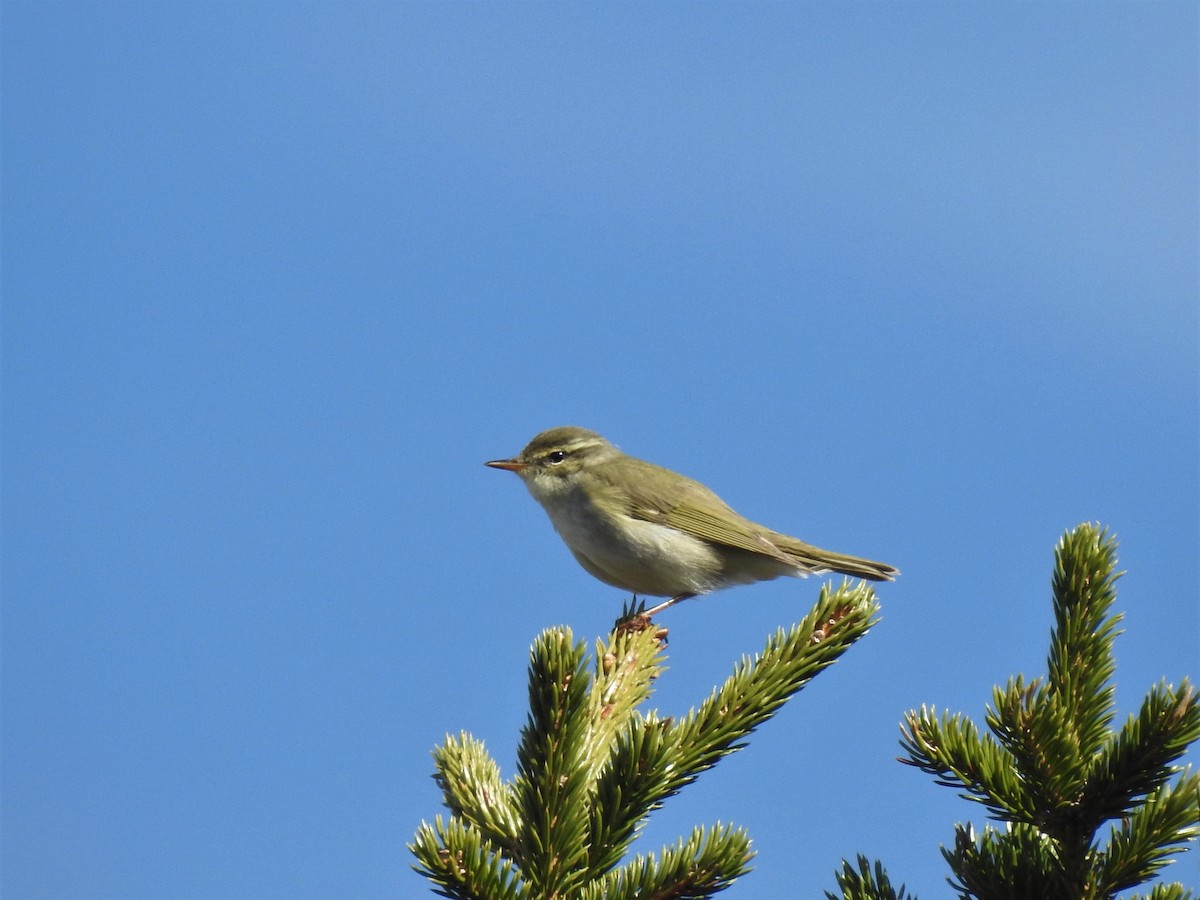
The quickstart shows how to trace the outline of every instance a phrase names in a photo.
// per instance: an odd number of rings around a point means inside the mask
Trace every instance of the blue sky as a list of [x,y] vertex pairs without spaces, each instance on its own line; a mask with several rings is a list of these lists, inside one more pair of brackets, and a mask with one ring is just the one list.
[[[729,897],[819,897],[843,857],[876,856],[923,898],[950,896],[938,845],[982,812],[895,760],[900,716],[923,702],[981,717],[993,683],[1044,670],[1053,543],[1084,519],[1110,525],[1123,547],[1117,694],[1123,717],[1153,682],[1198,675],[1197,14],[1195,4],[442,4],[6,2],[3,11],[3,896],[14,898],[356,898],[429,896],[403,844],[440,809],[429,753],[446,732],[473,732],[512,774],[530,644],[540,629],[562,623],[589,640],[605,631],[627,598],[580,571],[515,477],[482,467],[553,424],[592,426],[629,451],[704,480],[745,515],[822,545],[895,563],[904,576],[882,589],[883,622],[750,741],[655,816],[639,849],[654,849],[700,823],[734,821],[751,831],[759,857]],[[670,610],[671,656],[654,701],[664,715],[685,713],[775,628],[799,620],[820,588],[812,578],[740,588]],[[1194,853],[1170,874],[1200,887]]]

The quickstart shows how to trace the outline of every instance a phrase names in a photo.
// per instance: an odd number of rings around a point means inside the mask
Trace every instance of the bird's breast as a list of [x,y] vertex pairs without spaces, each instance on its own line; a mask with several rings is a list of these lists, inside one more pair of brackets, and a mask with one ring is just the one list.
[[717,551],[708,543],[674,528],[616,513],[601,511],[581,497],[562,496],[538,497],[556,530],[582,565],[595,576],[612,585],[639,594],[654,596],[671,596],[687,593],[705,593],[725,585],[721,575],[722,561]]

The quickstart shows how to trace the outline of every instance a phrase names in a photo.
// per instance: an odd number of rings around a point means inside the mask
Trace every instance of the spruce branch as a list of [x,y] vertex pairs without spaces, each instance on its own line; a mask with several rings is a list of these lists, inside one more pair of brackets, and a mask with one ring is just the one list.
[[1163,867],[1173,861],[1172,856],[1186,849],[1186,844],[1200,835],[1200,774],[1187,772],[1175,785],[1161,785],[1114,829],[1106,849],[1098,858],[1098,881],[1104,896],[1147,882]]
[[1097,756],[1091,781],[1084,797],[1085,805],[1095,808],[1102,819],[1107,820],[1127,814],[1139,800],[1159,788],[1177,770],[1172,766],[1200,736],[1200,700],[1190,682],[1185,678],[1178,689],[1162,683],[1153,687],[1144,699],[1137,717],[1131,715],[1121,730]]
[[961,789],[963,798],[984,804],[994,816],[1015,821],[1032,820],[1037,814],[1037,808],[1031,801],[1014,760],[990,734],[980,734],[976,725],[962,714],[943,713],[939,719],[936,710],[922,706],[921,710],[906,713],[902,724],[901,745],[908,756],[900,762],[915,766],[934,777],[937,784]]
[[1005,688],[993,690],[993,704],[986,712],[985,721],[1011,759],[1019,782],[1025,814],[1010,820],[1043,825],[1049,811],[1056,811],[1072,804],[1086,778],[1088,769],[1069,710],[1060,701],[1060,696],[1037,678],[1027,685],[1020,676],[1009,681]]
[[434,883],[436,894],[456,900],[525,900],[532,895],[512,862],[490,847],[477,830],[462,820],[452,816],[447,822],[437,815],[433,825],[422,822],[409,848],[418,859],[417,869]]
[[625,861],[631,845],[653,810],[723,757],[745,746],[745,738],[870,629],[878,610],[873,591],[864,584],[845,584],[835,590],[826,585],[811,612],[789,631],[778,630],[754,659],[743,658],[723,685],[679,721],[640,709],[666,664],[662,635],[651,628],[615,627],[606,640],[596,644],[594,662],[567,629],[548,629],[534,642],[529,667],[529,714],[518,746],[516,775],[506,784],[483,744],[466,734],[450,737],[435,751],[436,777],[451,817],[421,824],[410,846],[421,871],[442,895],[465,900],[624,900],[708,898],[746,872],[752,853],[746,832],[728,825],[699,828],[675,845]]
[[848,861],[843,860],[843,869],[836,876],[841,893],[840,897],[826,890],[825,895],[828,900],[917,900],[916,895],[908,893],[902,884],[898,889],[893,887],[882,864],[876,861],[873,866],[867,858],[860,854],[857,858],[857,868]]
[[511,856],[516,852],[519,838],[519,820],[513,788],[501,782],[499,767],[487,752],[485,745],[464,732],[457,737],[447,736],[445,743],[434,750],[435,770],[434,778],[443,791],[444,803],[453,815],[465,820],[480,832],[482,838],[496,845]]
[[[825,584],[811,613],[785,633],[782,628],[770,637],[764,650],[753,659],[743,658],[724,684],[678,724],[652,716],[634,718],[617,738],[610,764],[598,775],[596,795],[608,801],[597,805],[593,813],[596,832],[608,838],[593,845],[593,861],[598,866],[610,861],[635,834],[642,817],[727,755],[745,746],[741,741],[822,670],[829,666],[873,625],[877,607],[873,591],[864,584],[846,583],[835,591]],[[600,820],[607,814],[612,816],[612,822]]]
[[[1028,680],[1018,675],[994,690],[985,718],[989,731],[982,733],[967,717],[924,708],[906,714],[900,731],[905,762],[933,776],[937,784],[958,788],[966,798],[982,804],[1004,828],[985,827],[978,837],[970,826],[956,826],[954,848],[942,850],[952,872],[951,884],[963,898],[1074,900],[1110,900],[1119,892],[1146,883],[1200,836],[1200,777],[1175,765],[1200,735],[1200,697],[1185,678],[1177,688],[1162,682],[1150,689],[1136,714],[1114,733],[1115,660],[1113,648],[1120,616],[1112,612],[1116,597],[1116,542],[1106,529],[1085,523],[1065,534],[1056,548],[1051,588],[1054,614],[1046,676]],[[1192,896],[1177,885],[1156,885],[1148,897],[1176,900]]]
[[1013,824],[1002,831],[987,825],[978,839],[970,826],[956,825],[954,849],[941,848],[952,872],[951,885],[962,898],[985,898],[989,900],[1084,900],[1084,895],[1077,892],[1064,876],[1057,862],[1056,849],[1052,841],[1033,827],[1025,824]]
[[659,854],[639,855],[626,865],[607,873],[587,887],[579,896],[581,900],[607,900],[611,898],[627,898],[639,900],[702,900],[730,886],[737,877],[745,873],[753,856],[748,835],[741,829],[717,824],[706,829],[696,827],[686,841],[681,840],[671,847],[664,847]]
[[606,872],[619,862],[645,823],[647,815],[661,806],[663,800],[672,790],[672,761],[676,756],[677,745],[668,720],[661,720],[653,714],[632,720],[616,735],[608,764],[599,772],[595,784],[595,802],[591,811],[592,840],[589,864],[595,874]]
[[589,680],[587,676],[584,645],[574,642],[568,629],[546,631],[536,640],[531,657],[529,680],[530,713],[518,747],[518,775],[515,786],[520,812],[520,860],[522,871],[534,890],[547,897],[565,896],[582,881],[587,851],[589,769],[587,744]]
[[1131,895],[1130,900],[1195,900],[1196,896],[1193,892],[1184,888],[1177,883],[1155,885],[1149,894],[1144,896],[1137,894]]
[[694,779],[696,773],[713,766],[719,758],[744,746],[738,742],[775,713],[793,695],[838,658],[874,624],[878,610],[873,591],[865,582],[845,582],[835,591],[825,584],[811,613],[785,633],[782,628],[770,637],[763,651],[752,660],[744,657],[724,684],[674,728],[682,765],[694,774],[676,783],[671,792]]
[[591,732],[588,743],[590,751],[589,765],[593,776],[607,760],[607,752],[620,732],[628,726],[638,706],[651,696],[653,680],[665,669],[665,646],[653,629],[633,630],[615,627],[607,643],[597,640],[595,648],[595,664],[589,699],[589,720]]
[[597,674],[592,693],[592,739],[593,743],[592,794],[594,800],[589,809],[590,832],[588,870],[596,878],[618,864],[644,824],[648,814],[660,805],[664,775],[675,752],[668,733],[669,721],[660,720],[655,712],[642,715],[635,707],[649,697],[653,680],[665,667],[663,645],[653,629],[633,631],[614,626],[607,645],[597,644]]
[[1081,755],[1089,757],[1097,753],[1108,739],[1113,710],[1115,660],[1112,647],[1121,615],[1108,616],[1116,598],[1115,584],[1121,573],[1116,572],[1117,540],[1106,530],[1086,523],[1064,535],[1056,548],[1052,590],[1055,621],[1048,660],[1048,689],[1071,715],[1069,723]]

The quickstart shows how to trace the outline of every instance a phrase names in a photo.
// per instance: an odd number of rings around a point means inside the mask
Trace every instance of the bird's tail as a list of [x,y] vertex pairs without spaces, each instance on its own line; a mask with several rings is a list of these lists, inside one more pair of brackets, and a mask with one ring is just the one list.
[[772,532],[771,541],[787,556],[795,559],[800,566],[814,573],[833,572],[876,581],[892,581],[900,574],[898,569],[884,563],[826,550],[810,545],[789,536]]

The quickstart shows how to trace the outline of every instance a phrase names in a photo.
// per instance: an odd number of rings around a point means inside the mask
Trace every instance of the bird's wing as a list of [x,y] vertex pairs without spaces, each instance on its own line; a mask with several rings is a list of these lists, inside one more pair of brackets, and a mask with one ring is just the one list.
[[[782,552],[763,535],[763,529],[738,514],[708,488],[699,482],[671,473],[674,477],[668,480],[659,478],[637,479],[635,493],[630,499],[628,514],[635,518],[667,526],[706,541],[772,557],[792,566],[796,562]],[[637,464],[654,470],[660,467],[637,459]]]

